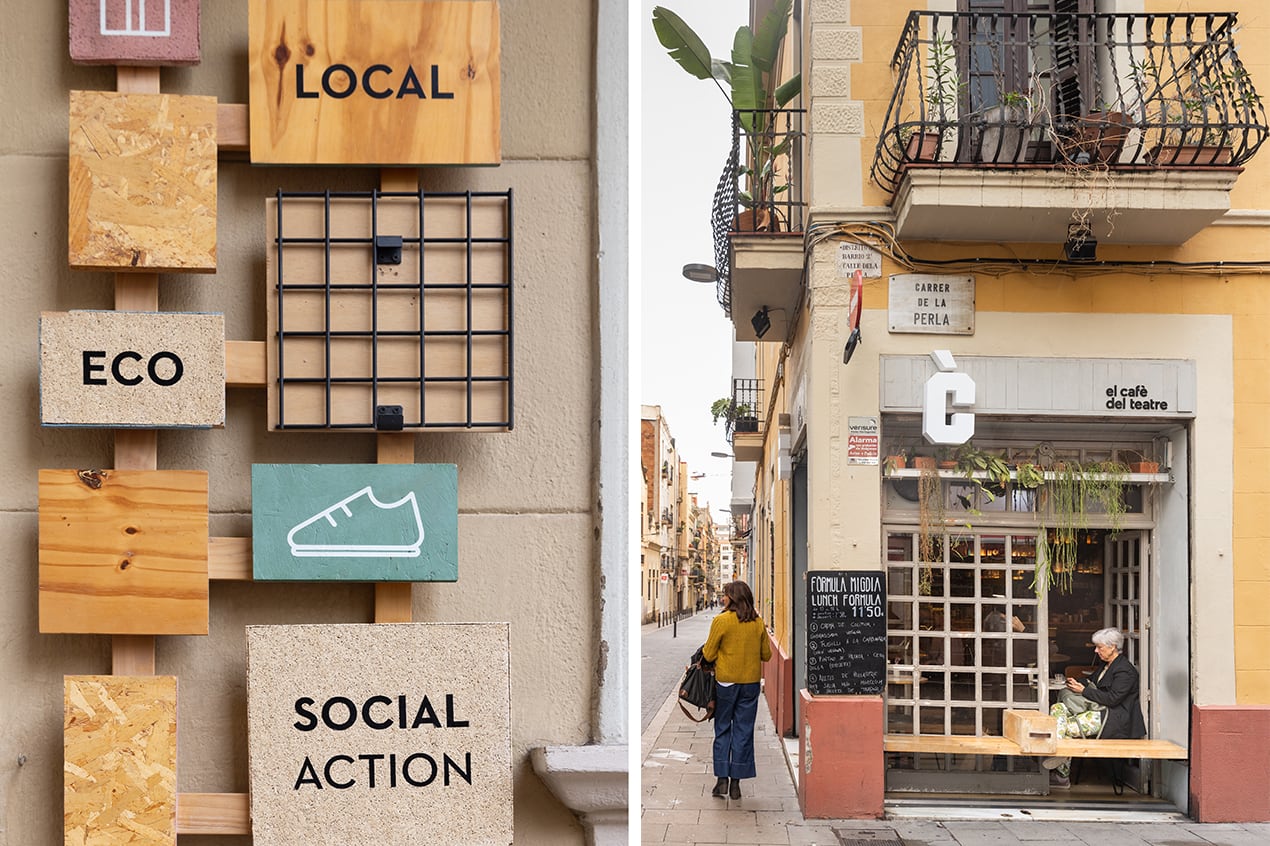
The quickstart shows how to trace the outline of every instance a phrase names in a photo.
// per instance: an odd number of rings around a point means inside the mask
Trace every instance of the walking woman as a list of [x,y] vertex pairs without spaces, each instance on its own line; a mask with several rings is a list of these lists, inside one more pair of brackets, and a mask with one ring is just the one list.
[[705,660],[715,662],[716,683],[715,738],[713,749],[713,767],[717,781],[711,795],[722,798],[726,795],[735,800],[741,798],[740,778],[755,778],[754,731],[760,691],[761,663],[771,659],[771,649],[765,625],[755,610],[752,592],[746,582],[737,580],[727,584],[723,590],[723,612],[714,618],[703,652]]

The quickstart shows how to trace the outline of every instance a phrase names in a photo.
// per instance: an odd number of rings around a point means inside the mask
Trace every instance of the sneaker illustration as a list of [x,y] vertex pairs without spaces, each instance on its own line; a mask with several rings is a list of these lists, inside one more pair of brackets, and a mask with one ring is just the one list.
[[293,557],[355,557],[378,558],[419,556],[424,532],[416,498],[413,491],[395,502],[385,503],[376,498],[369,485],[292,527],[286,537]]

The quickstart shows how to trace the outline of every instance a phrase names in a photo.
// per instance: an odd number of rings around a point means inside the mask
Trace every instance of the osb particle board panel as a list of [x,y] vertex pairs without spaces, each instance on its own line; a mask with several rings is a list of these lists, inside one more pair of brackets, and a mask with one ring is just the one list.
[[[248,741],[253,846],[299,846],[379,842],[491,846],[512,843],[512,764],[510,744],[509,629],[506,623],[440,624],[248,626]],[[388,840],[376,839],[370,832],[392,832]]]
[[40,631],[46,633],[156,634],[206,634],[208,630],[208,474],[201,471],[152,470],[41,470],[39,474],[39,591]]
[[72,62],[83,64],[114,64],[136,66],[177,66],[198,64],[200,60],[200,0],[69,0],[69,42]]
[[64,842],[69,846],[173,846],[176,842],[176,717],[177,679],[173,676],[129,677],[107,676],[66,676],[64,683]]
[[[378,197],[373,204],[368,196],[330,198],[329,208],[323,197],[282,197],[282,244],[278,242],[278,198],[267,200],[266,217],[269,428],[339,427],[355,431],[372,429],[375,405],[402,405],[406,428],[508,430],[512,422],[512,300],[510,202],[508,195],[473,196],[424,195],[422,257],[419,250],[420,214],[418,196]],[[402,237],[401,264],[376,264],[372,243],[375,234]],[[422,260],[423,300],[419,299]]]
[[40,321],[40,377],[41,421],[48,426],[99,426],[157,428],[222,426],[225,418],[226,361],[223,314],[78,311],[69,313],[43,312]]
[[500,159],[500,58],[498,5],[493,0],[420,2],[393,0],[251,0],[249,7],[249,67],[251,158],[254,163],[327,164],[497,164]]
[[125,94],[101,91],[72,91],[70,95],[69,168],[69,262],[73,269],[208,272],[216,270],[217,156],[217,111],[215,97],[157,94]]

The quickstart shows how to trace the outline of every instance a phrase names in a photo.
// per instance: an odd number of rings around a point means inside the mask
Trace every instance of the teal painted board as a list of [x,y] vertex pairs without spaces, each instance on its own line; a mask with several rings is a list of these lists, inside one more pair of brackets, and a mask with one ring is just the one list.
[[446,464],[332,464],[328,465],[256,464],[252,466],[253,578],[259,580],[316,581],[457,581],[458,574],[457,466]]

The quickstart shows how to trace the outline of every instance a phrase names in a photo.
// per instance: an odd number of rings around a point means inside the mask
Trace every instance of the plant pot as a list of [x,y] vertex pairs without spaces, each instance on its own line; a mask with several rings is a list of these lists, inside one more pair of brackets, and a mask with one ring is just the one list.
[[758,433],[758,421],[756,416],[740,416],[735,419],[733,431],[736,433]]
[[901,470],[906,468],[906,456],[902,455],[891,455],[886,457],[884,466],[888,471]]
[[912,460],[914,469],[936,469],[937,464],[935,457],[925,456],[915,456]]
[[756,207],[748,209],[738,214],[734,220],[733,232],[740,233],[775,232],[780,231],[778,219],[772,215],[770,209],[761,204]]
[[912,162],[932,162],[937,160],[940,147],[940,135],[936,133],[915,133],[908,138],[905,150],[905,160]]
[[1159,472],[1159,463],[1152,461],[1139,461],[1137,462],[1131,462],[1127,465],[1131,473],[1146,473],[1153,474]]
[[980,138],[979,153],[979,161],[986,163],[1016,163],[1026,161],[1029,147],[1027,135],[1031,128],[1026,107],[1018,106],[1002,106],[992,107],[983,112],[983,125]]
[[1228,165],[1232,157],[1232,149],[1227,146],[1184,144],[1182,145],[1158,145],[1150,150],[1147,157],[1150,162],[1158,166],[1199,166]]
[[939,460],[937,463],[937,469],[944,470],[953,470],[957,468],[957,461],[953,460]]
[[[1094,111],[1077,119],[1073,134],[1061,142],[1062,153],[1070,161],[1085,164],[1113,164],[1117,162],[1128,133],[1129,117],[1121,112],[1106,112]],[[1081,160],[1082,155],[1087,160]]]

